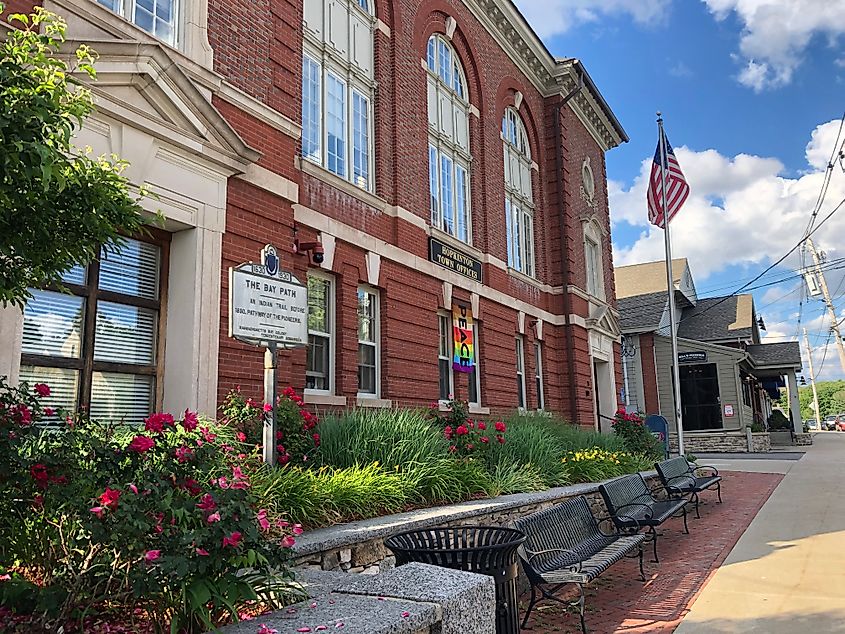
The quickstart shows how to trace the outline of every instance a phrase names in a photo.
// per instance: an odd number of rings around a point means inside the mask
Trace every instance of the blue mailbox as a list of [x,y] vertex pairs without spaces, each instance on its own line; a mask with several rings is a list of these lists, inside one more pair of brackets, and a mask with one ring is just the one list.
[[664,454],[667,459],[669,455],[668,421],[663,416],[657,415],[648,415],[645,420],[645,424],[646,426],[652,434],[663,446]]

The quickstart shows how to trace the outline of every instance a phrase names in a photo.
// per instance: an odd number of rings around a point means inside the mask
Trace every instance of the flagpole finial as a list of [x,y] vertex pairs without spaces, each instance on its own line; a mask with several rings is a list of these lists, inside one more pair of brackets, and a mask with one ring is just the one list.
[[657,111],[656,114],[658,123],[662,123],[663,119],[662,118],[662,113],[661,111]]

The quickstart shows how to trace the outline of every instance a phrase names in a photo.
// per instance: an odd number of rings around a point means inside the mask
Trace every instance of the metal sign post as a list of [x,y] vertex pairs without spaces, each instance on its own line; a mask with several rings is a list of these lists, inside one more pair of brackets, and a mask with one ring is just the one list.
[[276,248],[267,244],[261,252],[262,264],[247,263],[229,269],[229,335],[242,342],[266,348],[264,358],[264,403],[270,405],[270,411],[265,413],[263,432],[263,459],[267,464],[276,465],[277,353],[278,348],[290,349],[306,346],[308,341],[307,322],[308,313],[307,288],[292,273],[280,270]]
[[264,402],[272,405],[270,411],[265,413],[263,429],[263,461],[272,467],[276,464],[276,433],[277,429],[276,420],[277,388],[277,348],[275,343],[270,343],[265,350],[264,359]]

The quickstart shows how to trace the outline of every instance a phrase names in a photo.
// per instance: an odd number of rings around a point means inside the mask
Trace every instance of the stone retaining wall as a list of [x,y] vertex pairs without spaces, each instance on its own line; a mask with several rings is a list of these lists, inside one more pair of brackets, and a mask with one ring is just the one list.
[[[700,453],[745,453],[749,450],[745,432],[735,431],[720,431],[722,432],[692,433],[686,433],[684,437],[685,452],[693,454]],[[752,433],[752,451],[764,453],[771,451],[771,443],[769,433]],[[671,452],[678,452],[677,436],[670,436],[669,446]]]
[[813,437],[811,433],[800,433],[795,435],[795,445],[800,446],[808,446],[813,444]]
[[[609,514],[598,493],[598,482],[557,488],[535,493],[508,495],[492,499],[476,500],[449,506],[430,508],[339,525],[307,532],[298,538],[294,551],[294,567],[301,570],[317,570],[346,572],[374,575],[393,569],[396,560],[384,543],[385,538],[398,532],[434,526],[479,525],[506,526],[515,519],[550,507],[567,499],[580,495],[586,496],[596,517],[605,517]],[[644,475],[652,488],[657,486],[656,472],[645,472]]]

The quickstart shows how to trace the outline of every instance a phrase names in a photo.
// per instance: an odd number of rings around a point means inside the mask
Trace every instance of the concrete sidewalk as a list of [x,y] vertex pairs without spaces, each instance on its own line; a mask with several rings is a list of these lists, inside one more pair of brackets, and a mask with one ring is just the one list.
[[845,434],[816,434],[814,445],[802,459],[786,464],[780,461],[760,461],[755,465],[746,465],[754,469],[778,469],[785,477],[702,592],[677,630],[677,634],[699,634],[715,632],[757,632],[775,634],[845,632],[845,459]]

